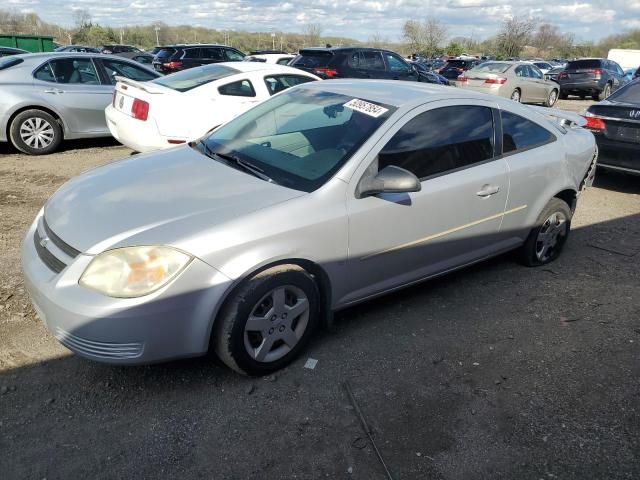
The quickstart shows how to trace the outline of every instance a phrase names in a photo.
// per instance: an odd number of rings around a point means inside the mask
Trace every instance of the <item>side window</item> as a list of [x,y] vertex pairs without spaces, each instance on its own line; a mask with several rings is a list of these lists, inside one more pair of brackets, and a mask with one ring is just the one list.
[[515,114],[501,110],[502,127],[503,133],[503,153],[505,153],[532,148],[538,146],[554,141],[556,138],[552,133],[537,124]]
[[242,61],[245,57],[240,53],[234,50],[229,49],[225,49],[225,55],[227,60],[232,61]]
[[189,49],[185,49],[184,52],[184,56],[181,58],[189,59],[193,59],[200,58],[200,53],[201,49],[199,48],[191,48]]
[[34,77],[39,80],[50,82],[57,82],[54,76],[49,61],[43,65],[34,73]]
[[210,48],[201,48],[201,57],[209,60],[220,61],[224,61],[222,50],[219,48],[214,48],[208,47]]
[[100,82],[93,63],[91,59],[83,58],[74,59],[72,58],[63,58],[50,61],[51,66],[55,79],[58,83],[69,84],[80,84],[99,85]]
[[454,170],[493,158],[493,142],[494,134],[492,110],[487,107],[465,105],[439,108],[422,113],[406,123],[385,146],[378,154],[379,170],[391,164],[409,170],[421,179]]
[[293,59],[289,58],[286,57],[284,58],[279,59],[276,63],[280,65],[288,65],[291,61]]
[[364,68],[364,65],[362,61],[361,63],[361,56],[360,52],[356,51],[355,50],[348,58],[348,67],[356,69],[360,68]]
[[527,77],[529,76],[527,67],[526,66],[520,65],[515,69],[515,73],[517,77]]
[[219,93],[222,95],[230,96],[251,97],[255,97],[256,95],[254,88],[249,80],[242,80],[235,82],[224,85],[218,88]]
[[381,53],[374,51],[361,51],[360,54],[360,68],[371,70],[384,71],[385,69],[384,61]]
[[107,59],[101,59],[101,60],[106,72],[107,76],[112,84],[116,84],[115,76],[121,76],[139,81],[148,81],[156,78],[157,77],[144,69],[128,63],[120,61]]
[[402,73],[409,73],[410,70],[406,63],[396,55],[391,53],[384,53],[391,72]]
[[273,95],[288,88],[292,87],[296,85],[309,82],[314,80],[312,78],[296,75],[278,75],[276,76],[269,76],[265,77],[265,83],[270,94]]

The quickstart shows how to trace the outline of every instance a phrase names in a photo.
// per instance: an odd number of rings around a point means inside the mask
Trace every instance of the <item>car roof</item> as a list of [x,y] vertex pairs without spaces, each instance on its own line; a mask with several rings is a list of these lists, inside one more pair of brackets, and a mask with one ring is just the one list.
[[341,46],[339,47],[308,47],[300,49],[299,53],[306,52],[311,52],[315,51],[320,52],[332,52],[341,51],[362,50],[387,51],[395,53],[391,50],[383,48],[379,48],[358,46]]
[[297,74],[299,75],[308,76],[308,73],[296,68],[283,65],[263,63],[261,62],[221,62],[213,65],[224,65],[239,71],[239,73],[251,72],[264,70],[267,71],[280,71],[283,73]]

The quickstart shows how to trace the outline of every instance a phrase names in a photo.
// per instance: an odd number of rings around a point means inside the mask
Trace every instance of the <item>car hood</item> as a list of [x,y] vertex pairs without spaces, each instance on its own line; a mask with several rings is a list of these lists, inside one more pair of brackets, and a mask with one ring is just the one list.
[[65,242],[80,251],[89,254],[96,254],[113,247],[150,243],[179,246],[181,239],[190,238],[208,228],[215,227],[246,214],[305,194],[267,182],[209,158],[188,146],[184,146],[155,153],[137,156],[88,171],[66,183],[49,199],[44,209],[44,217],[50,229]]

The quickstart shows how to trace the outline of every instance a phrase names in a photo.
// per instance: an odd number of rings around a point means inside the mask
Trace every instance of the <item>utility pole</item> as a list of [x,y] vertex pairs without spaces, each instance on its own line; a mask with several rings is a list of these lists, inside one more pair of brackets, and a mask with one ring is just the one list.
[[122,28],[120,30],[120,43],[122,46],[123,42],[123,38],[124,32]]
[[156,46],[158,46],[160,45],[159,38],[159,32],[160,28],[157,26],[153,29],[155,30],[156,38]]

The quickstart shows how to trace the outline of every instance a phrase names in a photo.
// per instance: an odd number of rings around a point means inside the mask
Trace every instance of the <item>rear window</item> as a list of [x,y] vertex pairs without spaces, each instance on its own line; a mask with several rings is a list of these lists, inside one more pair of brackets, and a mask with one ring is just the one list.
[[582,60],[572,61],[568,62],[566,69],[568,70],[573,69],[585,69],[602,68],[602,60]]
[[236,69],[227,66],[216,64],[212,64],[181,71],[165,77],[161,77],[154,80],[152,82],[181,92],[185,92],[211,82],[217,80],[236,74],[240,72]]
[[612,101],[624,103],[640,103],[640,81],[634,81],[624,86],[609,96],[607,100]]
[[159,51],[156,55],[157,59],[167,58],[171,57],[177,50],[178,49],[172,48],[164,48]]
[[486,62],[481,64],[474,67],[473,70],[474,72],[495,73],[503,73],[507,71],[511,66],[511,64],[495,62]]
[[464,68],[471,64],[471,61],[461,60],[449,60],[446,65],[446,67],[460,67]]
[[17,58],[12,56],[8,56],[6,57],[1,57],[0,60],[0,70],[4,70],[19,64],[25,61],[21,58]]
[[305,51],[303,50],[291,63],[292,66],[312,68],[325,67],[329,64],[334,55],[330,52],[316,51]]

